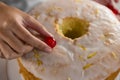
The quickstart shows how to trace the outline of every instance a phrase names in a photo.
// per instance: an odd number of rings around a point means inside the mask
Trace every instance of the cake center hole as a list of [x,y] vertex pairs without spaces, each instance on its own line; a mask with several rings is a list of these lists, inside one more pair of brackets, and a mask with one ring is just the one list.
[[57,25],[57,31],[61,33],[66,37],[73,39],[78,38],[84,35],[88,32],[89,22],[85,20],[77,18],[72,17],[69,17],[65,18],[61,21],[63,22],[57,23],[58,27]]

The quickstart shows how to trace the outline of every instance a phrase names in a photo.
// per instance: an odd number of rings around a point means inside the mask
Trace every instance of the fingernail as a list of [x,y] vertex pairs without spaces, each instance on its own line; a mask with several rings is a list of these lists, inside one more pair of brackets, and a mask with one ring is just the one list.
[[46,37],[44,41],[49,47],[54,48],[56,46],[56,42],[54,38],[50,37]]
[[47,52],[51,52],[53,50],[50,48],[45,48],[46,53]]

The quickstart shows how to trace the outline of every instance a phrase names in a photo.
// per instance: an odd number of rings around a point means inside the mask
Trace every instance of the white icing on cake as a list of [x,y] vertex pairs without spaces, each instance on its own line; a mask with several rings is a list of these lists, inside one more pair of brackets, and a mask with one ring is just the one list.
[[[48,1],[41,4],[35,7],[30,13],[33,17],[34,15],[38,21],[44,25],[49,32],[53,34],[57,42],[56,46],[50,54],[40,51],[38,51],[38,55],[40,56],[36,59],[35,55],[34,57],[34,52],[29,53],[21,59],[22,64],[23,64],[26,69],[37,77],[42,79],[43,80],[103,80],[108,77],[111,73],[115,72],[119,67],[120,69],[120,48],[119,50],[120,44],[120,24],[119,22],[113,13],[107,8],[106,7],[92,1],[88,0],[81,0],[77,2],[74,0],[54,0],[52,1]],[[76,17],[81,19],[86,20],[89,22],[89,28],[88,33],[74,40],[69,39],[62,36],[56,31],[56,28],[55,21],[58,20],[58,23],[62,23],[62,20],[67,17]],[[38,59],[43,62],[39,66],[37,63],[37,59]]]

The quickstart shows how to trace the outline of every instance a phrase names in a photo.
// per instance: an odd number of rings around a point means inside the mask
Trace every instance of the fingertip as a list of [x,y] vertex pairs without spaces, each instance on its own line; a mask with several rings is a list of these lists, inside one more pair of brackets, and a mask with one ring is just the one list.
[[47,47],[43,50],[48,53],[52,52],[52,48],[48,47]]
[[43,51],[49,53],[52,51],[52,48],[47,45],[46,43],[42,42],[35,47],[37,48],[41,51]]
[[46,37],[44,41],[49,47],[54,48],[56,45],[56,40],[52,37]]
[[54,37],[51,33],[50,34],[49,32],[49,37],[55,38]]

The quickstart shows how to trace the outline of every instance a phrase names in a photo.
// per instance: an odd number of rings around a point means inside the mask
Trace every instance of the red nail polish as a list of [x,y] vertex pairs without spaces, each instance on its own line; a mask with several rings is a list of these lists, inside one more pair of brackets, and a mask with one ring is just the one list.
[[114,14],[118,15],[119,13],[119,11],[112,6],[114,5],[109,4],[105,6],[109,7],[108,8],[112,10]]
[[51,37],[46,37],[44,41],[45,41],[46,44],[52,48],[54,48],[56,46],[56,42],[55,39],[54,39]]

